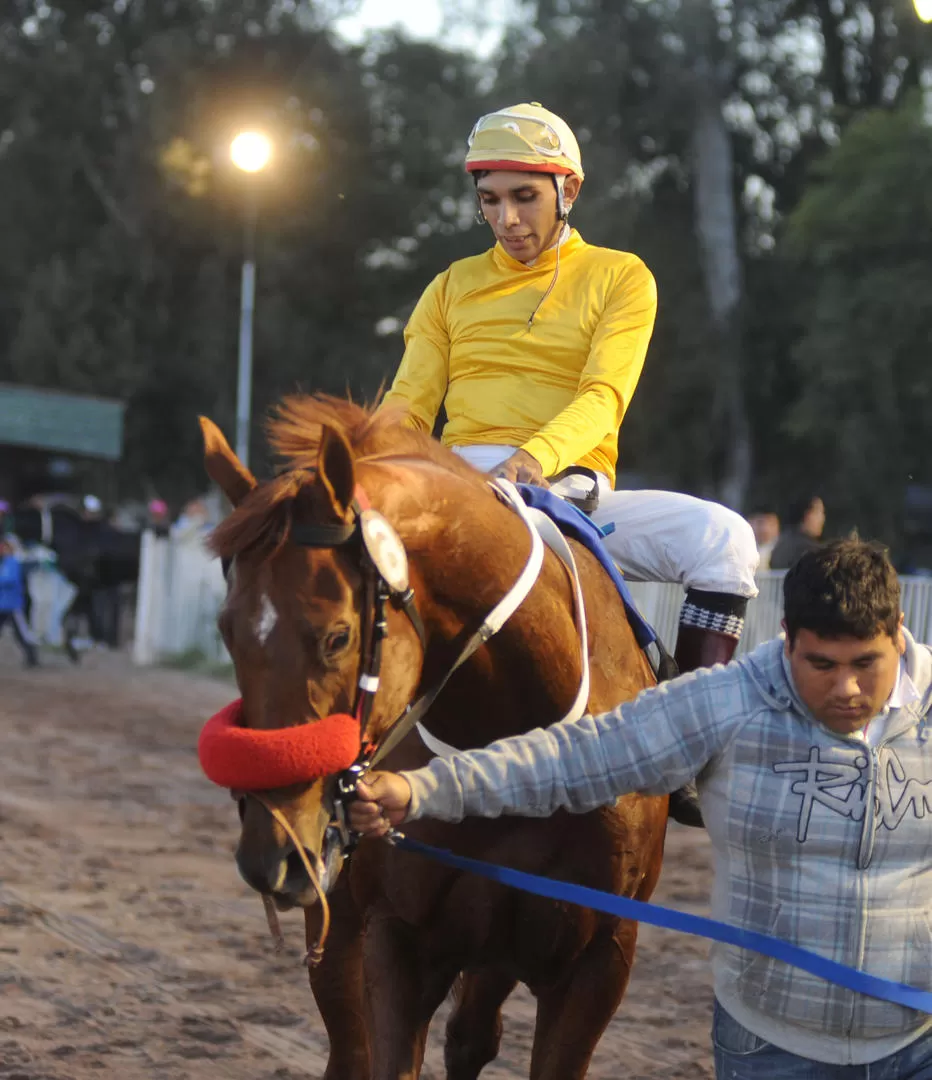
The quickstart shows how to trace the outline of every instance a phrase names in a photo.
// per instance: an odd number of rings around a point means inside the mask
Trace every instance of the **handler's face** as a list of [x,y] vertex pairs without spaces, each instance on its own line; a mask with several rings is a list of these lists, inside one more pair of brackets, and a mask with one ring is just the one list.
[[791,646],[788,638],[785,646],[796,688],[807,707],[822,724],[839,734],[848,735],[860,730],[884,707],[894,688],[901,656],[905,651],[905,641],[901,628],[893,638],[884,631],[867,641],[852,637],[824,638],[808,630],[800,630]]

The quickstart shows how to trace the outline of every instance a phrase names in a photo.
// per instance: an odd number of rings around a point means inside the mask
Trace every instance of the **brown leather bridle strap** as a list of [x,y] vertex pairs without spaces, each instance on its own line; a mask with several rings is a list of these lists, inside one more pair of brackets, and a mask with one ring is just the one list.
[[[330,917],[329,904],[324,890],[301,841],[283,813],[271,804],[261,795],[255,792],[246,793],[260,803],[284,831],[293,844],[311,883],[317,894],[321,909],[321,923],[316,942],[309,944],[305,960],[307,967],[316,967],[321,961],[330,925]],[[276,942],[276,947],[279,951],[283,945],[283,937],[274,903],[268,895],[262,897],[270,930]]]

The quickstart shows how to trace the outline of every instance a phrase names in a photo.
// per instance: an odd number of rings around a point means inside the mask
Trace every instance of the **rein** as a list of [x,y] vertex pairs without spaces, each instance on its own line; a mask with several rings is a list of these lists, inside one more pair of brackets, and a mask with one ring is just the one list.
[[[319,900],[321,907],[321,927],[315,942],[309,943],[304,963],[309,967],[316,967],[322,961],[324,946],[329,933],[330,921],[329,902],[303,845],[285,816],[278,808],[273,806],[261,795],[255,792],[247,792],[250,796],[260,803],[284,831],[293,844]],[[270,931],[276,944],[276,951],[280,952],[284,947],[284,938],[278,918],[277,911],[270,896],[262,894],[262,899]]]

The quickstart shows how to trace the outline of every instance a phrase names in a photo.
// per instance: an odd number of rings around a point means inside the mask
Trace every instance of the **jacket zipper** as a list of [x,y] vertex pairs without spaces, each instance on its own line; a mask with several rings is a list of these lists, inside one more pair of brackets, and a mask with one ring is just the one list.
[[[858,892],[858,936],[855,963],[855,969],[863,971],[865,957],[869,900],[869,885],[867,872],[873,852],[876,816],[876,799],[875,794],[876,780],[879,769],[879,760],[875,747],[864,747],[867,751],[869,768],[865,794],[865,806],[860,839],[856,859],[856,869],[864,873],[856,873]],[[853,994],[847,1032],[849,1038],[852,1036],[859,996]]]

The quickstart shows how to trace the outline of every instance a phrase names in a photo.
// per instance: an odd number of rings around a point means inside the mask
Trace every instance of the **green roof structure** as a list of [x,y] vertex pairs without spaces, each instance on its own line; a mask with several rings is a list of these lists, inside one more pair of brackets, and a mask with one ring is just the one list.
[[118,460],[122,452],[124,404],[119,401],[8,384],[0,384],[0,445],[27,447],[113,461]]

